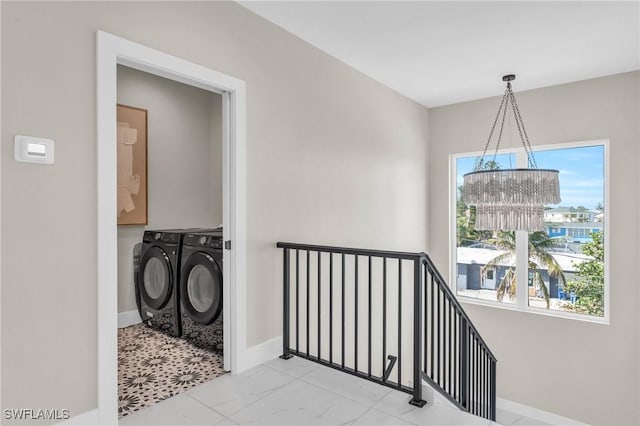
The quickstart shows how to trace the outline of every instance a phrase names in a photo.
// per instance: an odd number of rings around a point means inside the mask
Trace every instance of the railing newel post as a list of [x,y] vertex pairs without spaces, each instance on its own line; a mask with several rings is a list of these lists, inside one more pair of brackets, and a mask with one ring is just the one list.
[[284,248],[283,253],[284,253],[283,266],[283,354],[279,357],[286,360],[294,357],[290,352],[290,254],[288,248]]
[[422,278],[421,267],[422,257],[414,259],[413,277],[414,279],[414,292],[413,296],[414,302],[414,309],[413,316],[414,320],[413,329],[414,333],[413,338],[413,396],[409,403],[418,407],[422,407],[427,403],[422,398],[422,381],[421,362],[422,336],[423,331],[422,328],[422,287],[423,283]]

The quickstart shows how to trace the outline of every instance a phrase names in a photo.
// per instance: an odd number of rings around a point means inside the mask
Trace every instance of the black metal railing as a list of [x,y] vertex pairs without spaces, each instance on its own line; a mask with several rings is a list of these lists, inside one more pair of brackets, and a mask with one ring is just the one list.
[[426,254],[335,247],[279,242],[276,247],[284,249],[283,274],[283,359],[296,355],[353,375],[412,394],[410,404],[421,407],[426,403],[422,398],[422,379],[461,409],[495,421],[495,358]]
[[432,387],[461,409],[475,415],[494,420],[496,413],[496,359],[430,258],[425,254],[422,260],[423,274],[425,281],[423,320],[424,324],[423,377]]

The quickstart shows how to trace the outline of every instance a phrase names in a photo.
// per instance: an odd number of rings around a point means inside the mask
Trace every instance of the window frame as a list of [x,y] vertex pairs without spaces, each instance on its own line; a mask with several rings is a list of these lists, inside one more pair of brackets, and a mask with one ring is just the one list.
[[[548,309],[529,306],[528,286],[520,286],[516,288],[516,298],[515,303],[508,303],[474,298],[458,294],[457,287],[457,279],[449,279],[449,286],[460,302],[469,304],[485,306],[526,313],[610,325],[610,249],[609,214],[605,214],[603,219],[604,245],[604,317],[599,317],[565,311]],[[477,157],[483,153],[479,151],[454,153],[449,155],[449,277],[457,278],[457,233],[456,212],[457,190],[457,172],[456,163],[459,158]],[[531,146],[534,153],[538,151],[603,146],[603,175],[604,179],[603,188],[605,209],[610,205],[610,172],[609,138],[592,140],[559,143]],[[527,279],[528,271],[526,264],[528,256],[528,248],[525,238],[524,245],[521,237],[516,236],[516,281],[523,282]],[[527,167],[526,156],[522,147],[512,147],[498,150],[497,154],[515,154],[516,167]],[[515,231],[526,235],[527,231]]]

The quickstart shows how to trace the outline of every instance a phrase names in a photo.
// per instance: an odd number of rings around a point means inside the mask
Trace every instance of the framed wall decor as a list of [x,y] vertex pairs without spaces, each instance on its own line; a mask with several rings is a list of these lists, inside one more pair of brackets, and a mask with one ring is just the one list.
[[148,224],[147,203],[147,110],[135,107],[117,104],[117,225],[144,225]]

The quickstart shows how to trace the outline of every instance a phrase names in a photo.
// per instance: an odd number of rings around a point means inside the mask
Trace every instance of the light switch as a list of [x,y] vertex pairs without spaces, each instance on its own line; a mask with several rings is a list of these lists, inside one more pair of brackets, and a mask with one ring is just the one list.
[[20,135],[16,135],[14,139],[15,160],[23,162],[29,162],[47,164],[54,164],[54,140],[29,136]]

